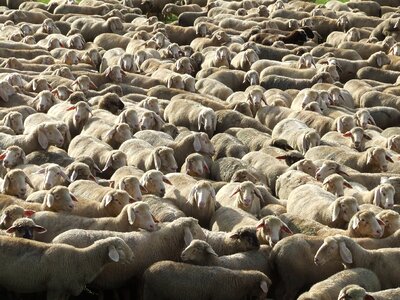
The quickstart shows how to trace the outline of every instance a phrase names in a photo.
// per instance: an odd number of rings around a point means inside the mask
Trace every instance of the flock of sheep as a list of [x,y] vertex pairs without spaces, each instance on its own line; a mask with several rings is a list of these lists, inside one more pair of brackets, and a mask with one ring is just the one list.
[[324,5],[298,0],[207,0],[93,0],[50,0],[48,4],[24,0],[0,0],[0,299],[65,300],[77,295],[81,299],[185,299],[366,300],[400,300],[400,126],[400,0],[352,1],[345,3],[331,0]]

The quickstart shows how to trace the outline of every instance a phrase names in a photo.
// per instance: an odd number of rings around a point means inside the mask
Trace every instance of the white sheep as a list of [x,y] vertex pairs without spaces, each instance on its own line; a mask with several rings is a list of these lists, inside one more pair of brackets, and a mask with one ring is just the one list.
[[13,222],[20,218],[33,216],[32,215],[36,212],[32,210],[25,209],[18,205],[9,205],[9,206],[2,209],[0,217],[0,228],[3,229],[7,229],[12,226]]
[[348,285],[341,290],[336,300],[386,300],[384,299],[399,300],[400,298],[400,288],[383,290],[375,292],[368,291],[363,287],[356,284]]
[[[220,203],[225,206],[229,206],[242,209],[256,216],[258,216],[260,212],[260,203],[263,199],[261,193],[253,183],[249,181],[246,181],[241,183],[230,183],[221,188],[216,195],[216,200]],[[236,198],[232,197],[237,194]]]
[[76,229],[109,230],[122,232],[126,232],[142,228],[149,231],[155,231],[158,227],[153,219],[148,205],[143,202],[137,202],[125,206],[121,212],[117,217],[89,218],[71,215],[48,212],[37,212],[32,218],[35,222],[37,224],[47,229],[47,232],[35,237],[36,240],[40,241],[49,242],[59,234],[70,229]]
[[306,214],[308,218],[315,220],[323,224],[332,227],[344,228],[351,218],[358,210],[357,200],[353,197],[347,196],[343,196],[336,199],[334,195],[312,184],[304,184],[293,190],[288,197],[287,208],[288,213],[300,215]]
[[[360,267],[369,269],[377,275],[384,289],[395,288],[400,285],[400,279],[397,275],[397,269],[395,263],[399,261],[400,255],[400,249],[367,250],[363,248],[350,238],[339,235],[325,238],[324,242],[315,255],[314,260],[315,264],[322,265],[329,261],[333,260],[341,262],[347,267],[355,268]],[[379,260],[379,264],[375,263]]]
[[[2,248],[0,256],[2,260],[12,262],[18,262],[20,263],[7,264],[3,267],[0,279],[0,285],[10,291],[21,293],[31,293],[47,291],[47,299],[51,300],[67,298],[71,295],[78,296],[93,279],[103,270],[104,266],[112,262],[131,263],[134,257],[132,251],[122,239],[114,237],[98,241],[84,249],[78,249],[69,245],[57,244],[46,244],[24,239],[17,239],[9,237],[0,237]],[[31,277],[31,272],[35,273],[35,277]]]

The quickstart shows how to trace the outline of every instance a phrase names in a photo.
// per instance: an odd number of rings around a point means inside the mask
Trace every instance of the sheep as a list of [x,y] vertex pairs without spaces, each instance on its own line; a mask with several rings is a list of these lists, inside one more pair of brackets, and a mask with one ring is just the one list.
[[[203,298],[217,299],[225,297],[232,299],[242,299],[247,297],[264,298],[268,291],[268,287],[271,283],[270,279],[264,274],[258,271],[236,271],[218,267],[193,266],[186,264],[167,261],[162,261],[153,265],[147,269],[143,276],[144,282],[143,299],[154,299],[158,297],[162,285],[163,294],[175,299],[184,299],[188,297],[195,299],[205,299]],[[175,287],[176,282],[183,282],[184,279],[193,282],[201,281],[205,284],[201,288],[191,287],[190,291],[185,289],[177,290]],[[225,288],[221,289],[221,284],[224,283],[235,283],[234,285],[228,284]],[[171,275],[174,280],[164,281],[167,277],[171,279]],[[210,280],[210,273],[216,275]]]
[[206,160],[204,156],[198,153],[192,153],[185,158],[185,161],[181,168],[181,173],[184,173],[189,175],[195,177],[206,179],[208,178],[210,174],[210,170],[207,164]]
[[249,71],[253,63],[259,60],[259,58],[256,52],[252,49],[248,49],[246,50],[238,53],[231,61],[231,66],[235,69],[239,69],[245,71]]
[[368,299],[372,300],[389,299],[397,300],[400,299],[400,288],[383,290],[376,292],[367,291],[365,288],[360,286],[356,284],[351,284],[341,289],[338,296],[337,300],[343,300],[347,299],[352,300],[357,300]]
[[170,200],[188,216],[196,217],[199,221],[200,225],[207,228],[211,218],[216,208],[216,199],[215,201],[216,194],[212,185],[208,182],[204,180],[197,181],[190,176],[177,173],[175,174],[169,174],[166,176],[172,184],[172,186],[166,188],[165,198]]
[[[52,242],[55,243],[65,243],[80,248],[93,244],[94,241],[103,239],[112,236],[117,236],[123,239],[129,246],[135,254],[135,262],[128,265],[124,268],[109,266],[94,280],[93,285],[105,289],[114,289],[123,286],[133,277],[141,277],[144,271],[155,262],[162,260],[170,260],[179,261],[181,251],[190,243],[193,238],[205,240],[205,236],[196,219],[185,217],[166,224],[157,231],[153,232],[135,232],[123,233],[107,231],[83,230],[70,230],[56,237]],[[148,255],[150,249],[156,255]]]
[[139,129],[139,124],[138,115],[135,109],[133,108],[128,108],[124,110],[117,116],[116,116],[108,111],[103,109],[97,109],[92,111],[93,114],[93,118],[97,117],[103,120],[103,122],[106,122],[111,125],[112,124],[125,123],[129,125],[132,132],[133,133],[137,132]]
[[[312,285],[323,280],[336,273],[343,270],[343,266],[338,262],[333,260],[329,262],[322,268],[313,263],[314,256],[319,247],[323,244],[323,238],[304,235],[302,234],[296,234],[279,241],[274,247],[271,254],[271,261],[280,279],[277,283],[275,294],[275,299],[296,299],[300,291],[303,291]],[[302,256],[301,260],[295,259]],[[293,281],[294,277],[298,280]]]
[[91,157],[96,165],[100,168],[102,172],[102,176],[111,177],[112,172],[121,167],[127,165],[127,158],[126,154],[121,151],[117,150],[113,150],[111,146],[93,137],[87,136],[79,135],[72,139],[68,149],[68,155],[75,158],[84,155]]
[[20,218],[14,221],[11,227],[10,227],[6,230],[6,234],[7,233],[14,237],[29,239],[33,239],[33,234],[34,232],[41,233],[45,232],[47,230],[45,228],[34,223],[33,219],[23,217],[25,218]]
[[309,184],[305,184],[294,189],[290,194],[288,198],[287,209],[288,213],[299,214],[303,213],[307,210],[309,218],[331,227],[343,228],[349,222],[351,218],[358,210],[357,200],[353,197],[345,196],[340,197],[335,200],[335,197],[321,188],[317,188],[315,185]]
[[248,147],[244,145],[236,138],[226,133],[221,133],[214,135],[211,141],[216,149],[214,159],[225,157],[235,157],[240,158],[250,151],[249,150]]
[[22,134],[24,131],[23,117],[21,113],[17,112],[8,112],[3,118],[0,122],[0,124],[9,128],[16,134]]
[[[320,265],[326,264],[327,259],[339,261],[347,267],[366,267],[375,273],[378,277],[384,289],[399,287],[399,278],[395,274],[395,268],[393,268],[393,262],[397,260],[400,254],[399,250],[395,249],[369,250],[364,249],[355,242],[351,238],[339,235],[332,237],[328,237],[324,239],[324,242],[315,255],[314,260],[315,264]],[[379,260],[379,264],[374,263]]]
[[[235,183],[231,183],[226,185],[220,189],[216,195],[216,201],[225,206],[229,206],[242,209],[245,211],[257,216],[259,215],[260,211],[260,201],[263,201],[261,193],[253,183],[249,181],[246,181],[239,184]],[[236,194],[238,194],[235,200],[231,198]],[[259,199],[255,199],[256,195]]]
[[227,33],[222,30],[217,30],[212,34],[211,38],[197,38],[191,41],[190,46],[194,51],[200,51],[207,47],[212,46],[220,46],[230,41],[230,37],[227,34]]
[[13,169],[8,171],[4,177],[4,178],[0,180],[1,185],[0,192],[4,194],[9,195],[16,196],[23,199],[26,195],[27,191],[26,185],[29,185],[32,189],[34,187],[31,181],[24,171],[20,169]]
[[205,236],[205,241],[212,246],[213,250],[219,255],[228,255],[240,252],[244,252],[259,249],[260,245],[256,234],[256,230],[251,228],[239,228],[229,233],[223,232],[207,231],[209,230],[203,229]]
[[[110,178],[110,186],[117,188],[121,190],[125,190],[133,200],[138,201],[142,201],[142,192],[147,194],[148,190],[145,187],[141,185],[138,178],[133,175],[135,174],[129,174],[129,168],[137,169],[136,168],[127,166],[118,169]],[[138,173],[142,173],[142,171],[137,168]]]
[[35,212],[35,211],[22,208],[21,206],[15,205],[8,205],[10,206],[4,208],[1,212],[0,219],[0,228],[3,229],[7,229],[12,226],[15,220],[25,217],[31,217]]
[[384,226],[384,231],[382,237],[383,238],[390,236],[395,233],[399,228],[400,230],[400,218],[399,213],[396,212],[392,210],[383,210],[377,214],[376,215],[377,219],[381,220],[385,225]]
[[47,149],[49,145],[63,146],[64,141],[63,137],[60,132],[54,124],[48,123],[49,124],[44,123],[36,126],[29,134],[16,136],[11,136],[6,134],[0,133],[0,148],[5,149],[10,146],[17,146],[24,150],[26,155],[36,150]]
[[41,203],[32,203],[25,201],[12,197],[5,195],[3,195],[0,207],[3,208],[13,205],[18,205],[28,210],[42,211],[63,212],[71,212],[75,206],[74,202],[77,199],[72,195],[71,195],[66,187],[57,186],[45,192]]
[[142,140],[136,139],[132,139],[122,143],[119,149],[128,157],[128,164],[136,166],[141,170],[146,171],[151,169],[155,169],[164,172],[162,173],[175,172],[178,167],[176,161],[174,157],[174,151],[169,147],[162,146],[154,147],[150,144]]
[[256,129],[262,132],[271,134],[271,130],[265,126],[260,123],[259,121],[235,111],[223,109],[216,112],[217,120],[216,128],[215,133],[221,133],[232,127],[237,127],[246,128],[248,127]]
[[344,270],[320,282],[313,285],[308,292],[301,294],[298,299],[301,300],[320,298],[321,299],[329,299],[336,300],[342,288],[343,288],[350,283],[356,283],[365,287],[369,291],[376,291],[380,290],[381,285],[377,275],[373,272],[367,269],[361,268],[354,268],[356,269]]
[[[356,149],[356,150],[361,152],[365,150],[366,146],[366,142],[373,139],[366,133],[364,131],[361,127],[355,127],[343,134],[334,131],[326,133],[321,139],[321,142],[327,143],[328,145],[339,146],[343,145],[347,147]],[[346,138],[351,137],[351,141]]]
[[355,192],[351,190],[344,194],[353,196],[357,199],[359,204],[373,204],[377,206],[382,208],[389,209],[393,208],[394,202],[394,198],[395,190],[393,186],[389,183],[382,183],[370,191],[366,192]]
[[360,172],[377,172],[381,171],[386,172],[388,169],[388,161],[393,162],[392,158],[389,155],[384,148],[376,147],[372,147],[368,149],[363,153],[359,153],[351,151],[347,151],[337,147],[319,146],[311,149],[306,153],[305,157],[309,159],[320,159],[318,158],[332,159],[338,163],[343,164],[351,168]]
[[317,74],[310,79],[294,79],[282,76],[269,75],[262,78],[260,84],[260,85],[266,89],[277,88],[283,90],[292,89],[296,89],[301,90],[307,88],[311,88],[315,84],[321,82],[332,83],[334,82],[331,76],[328,72],[322,72]]
[[318,133],[313,129],[309,128],[306,124],[298,120],[289,118],[281,121],[274,128],[272,132],[272,138],[286,138],[290,146],[299,151],[304,155],[310,148],[318,146],[320,142],[320,137]]
[[[114,237],[99,241],[84,249],[79,249],[66,245],[45,244],[25,239],[18,239],[7,237],[1,237],[1,242],[3,250],[1,255],[3,260],[14,261],[17,257],[22,264],[9,265],[3,269],[3,275],[1,279],[1,285],[8,290],[18,292],[29,293],[47,291],[47,299],[58,299],[68,297],[71,295],[78,296],[85,288],[87,284],[101,272],[106,265],[112,262],[131,263],[134,257],[133,253],[122,239]],[[34,280],[24,280],[23,274],[29,274],[28,270],[35,270],[36,275]],[[74,257],[76,264],[71,264],[70,257]],[[23,253],[27,255],[20,255]]]
[[206,107],[194,101],[188,100],[180,100],[171,100],[167,106],[164,111],[164,118],[166,122],[169,122],[177,126],[185,126],[191,130],[198,131],[203,130],[211,137],[216,129],[217,120],[215,113],[212,109]]
[[233,270],[256,270],[268,275],[272,275],[269,264],[269,256],[272,248],[268,246],[261,246],[260,249],[247,251],[243,253],[223,256],[219,256],[209,244],[205,241],[195,239],[182,251],[181,255],[182,261],[186,263],[203,266],[218,266]]
[[150,212],[148,204],[141,202],[137,202],[132,204],[126,205],[118,216],[114,217],[94,218],[90,218],[71,215],[61,215],[57,213],[49,212],[37,212],[32,218],[37,224],[46,228],[47,232],[35,237],[35,240],[47,242],[51,242],[57,235],[70,229],[78,229],[109,230],[123,232],[135,230],[142,228],[148,231],[154,231],[158,228]]
[[165,199],[160,199],[159,197],[152,195],[146,195],[143,200],[148,204],[151,212],[155,219],[161,222],[171,222],[181,217],[186,217],[186,215],[175,205],[170,201]]

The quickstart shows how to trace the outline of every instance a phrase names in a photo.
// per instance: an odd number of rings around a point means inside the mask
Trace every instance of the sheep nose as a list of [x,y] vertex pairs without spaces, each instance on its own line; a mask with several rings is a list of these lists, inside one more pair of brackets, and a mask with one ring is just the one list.
[[41,111],[45,110],[45,106],[43,105],[39,105],[39,110]]
[[24,195],[25,195],[26,191],[26,188],[21,188],[20,191],[21,194]]
[[146,126],[142,125],[140,127],[141,130],[146,130]]
[[386,205],[388,209],[389,208],[393,208],[393,204],[390,203]]
[[388,166],[387,165],[383,165],[382,168],[382,169],[385,173],[388,169]]
[[163,197],[165,193],[165,189],[163,188],[161,189],[160,190],[160,195],[161,193]]
[[44,184],[44,189],[47,190],[52,188],[52,187],[51,183],[48,183],[48,182]]

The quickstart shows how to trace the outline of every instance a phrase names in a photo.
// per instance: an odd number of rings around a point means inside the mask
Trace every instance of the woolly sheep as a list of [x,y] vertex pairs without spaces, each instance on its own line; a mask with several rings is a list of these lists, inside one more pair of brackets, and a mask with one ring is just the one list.
[[[364,267],[369,269],[377,275],[384,289],[399,287],[399,278],[395,275],[396,270],[393,266],[393,262],[397,260],[400,254],[399,249],[367,250],[363,248],[350,238],[345,236],[337,235],[337,236],[324,238],[324,242],[315,255],[314,262],[318,265],[324,265],[328,259],[342,262],[347,267]],[[379,264],[374,263],[379,260]]]
[[13,222],[19,218],[28,217],[32,216],[35,212],[36,211],[24,209],[20,206],[16,205],[9,205],[11,206],[6,207],[1,211],[0,220],[0,228],[5,229],[7,229],[12,226]]
[[380,282],[378,278],[375,273],[367,269],[361,268],[354,268],[356,269],[344,270],[320,282],[313,285],[308,292],[301,294],[298,299],[301,300],[316,299],[329,299],[336,300],[340,293],[341,289],[350,283],[358,284],[363,286],[369,291],[375,291],[380,290]]
[[[114,289],[122,286],[128,282],[131,277],[141,277],[144,271],[155,262],[162,260],[170,260],[179,261],[181,251],[190,243],[193,238],[201,239],[205,238],[204,234],[196,219],[184,217],[167,224],[155,232],[136,232],[122,233],[109,231],[79,230],[80,229],[70,230],[60,235],[53,240],[53,243],[64,243],[81,248],[86,247],[94,242],[108,237],[115,236],[122,238],[129,246],[135,254],[135,261],[129,264],[124,268],[110,266],[105,268],[103,272],[95,279],[92,285],[107,289]],[[156,255],[148,255],[149,251]]]
[[288,213],[300,214],[304,214],[307,209],[307,217],[313,219],[323,224],[335,227],[343,228],[346,224],[357,211],[358,209],[357,200],[353,197],[343,196],[336,199],[333,195],[311,184],[305,184],[293,190],[288,197],[287,209]]
[[396,300],[400,299],[400,288],[383,290],[376,292],[367,291],[365,288],[360,286],[356,284],[352,284],[342,288],[339,294],[337,300],[346,300],[344,299],[353,300],[362,300],[366,299],[373,300],[378,300],[389,299]]
[[[270,279],[263,273],[256,271],[240,271],[230,270],[219,267],[212,267],[196,266],[168,261],[161,261],[148,268],[144,274],[144,284],[143,299],[154,299],[158,297],[160,289],[164,295],[176,299],[185,299],[189,297],[192,299],[202,299],[206,298],[215,299],[226,297],[230,299],[242,299],[248,297],[252,297],[261,298],[265,297],[268,291],[268,287],[271,283]],[[188,279],[191,282],[203,281],[203,286],[192,287],[189,289],[176,289],[176,282],[183,282]],[[220,288],[223,283],[228,284],[226,288]],[[236,285],[230,285],[233,281]],[[173,278],[175,280],[164,280]],[[211,279],[210,274],[214,274]]]
[[[114,237],[98,241],[84,249],[79,249],[67,245],[57,244],[46,244],[24,239],[18,239],[7,237],[0,237],[3,250],[1,254],[1,259],[9,261],[14,261],[18,258],[21,263],[3,268],[1,283],[7,290],[18,292],[29,293],[47,291],[47,299],[58,299],[72,295],[77,296],[84,290],[86,285],[103,270],[104,266],[111,262],[132,263],[134,255],[127,245],[122,239]],[[25,280],[24,274],[29,277],[29,270],[35,270],[36,277],[31,280]],[[73,257],[76,264],[72,264],[70,258]]]
[[34,238],[39,241],[49,242],[59,234],[70,229],[77,229],[110,230],[124,232],[135,230],[142,228],[149,231],[153,231],[157,230],[157,226],[150,212],[149,206],[143,202],[137,202],[125,206],[121,212],[117,217],[91,218],[61,214],[50,212],[37,212],[32,218],[36,224],[40,225],[47,229],[47,232]]

